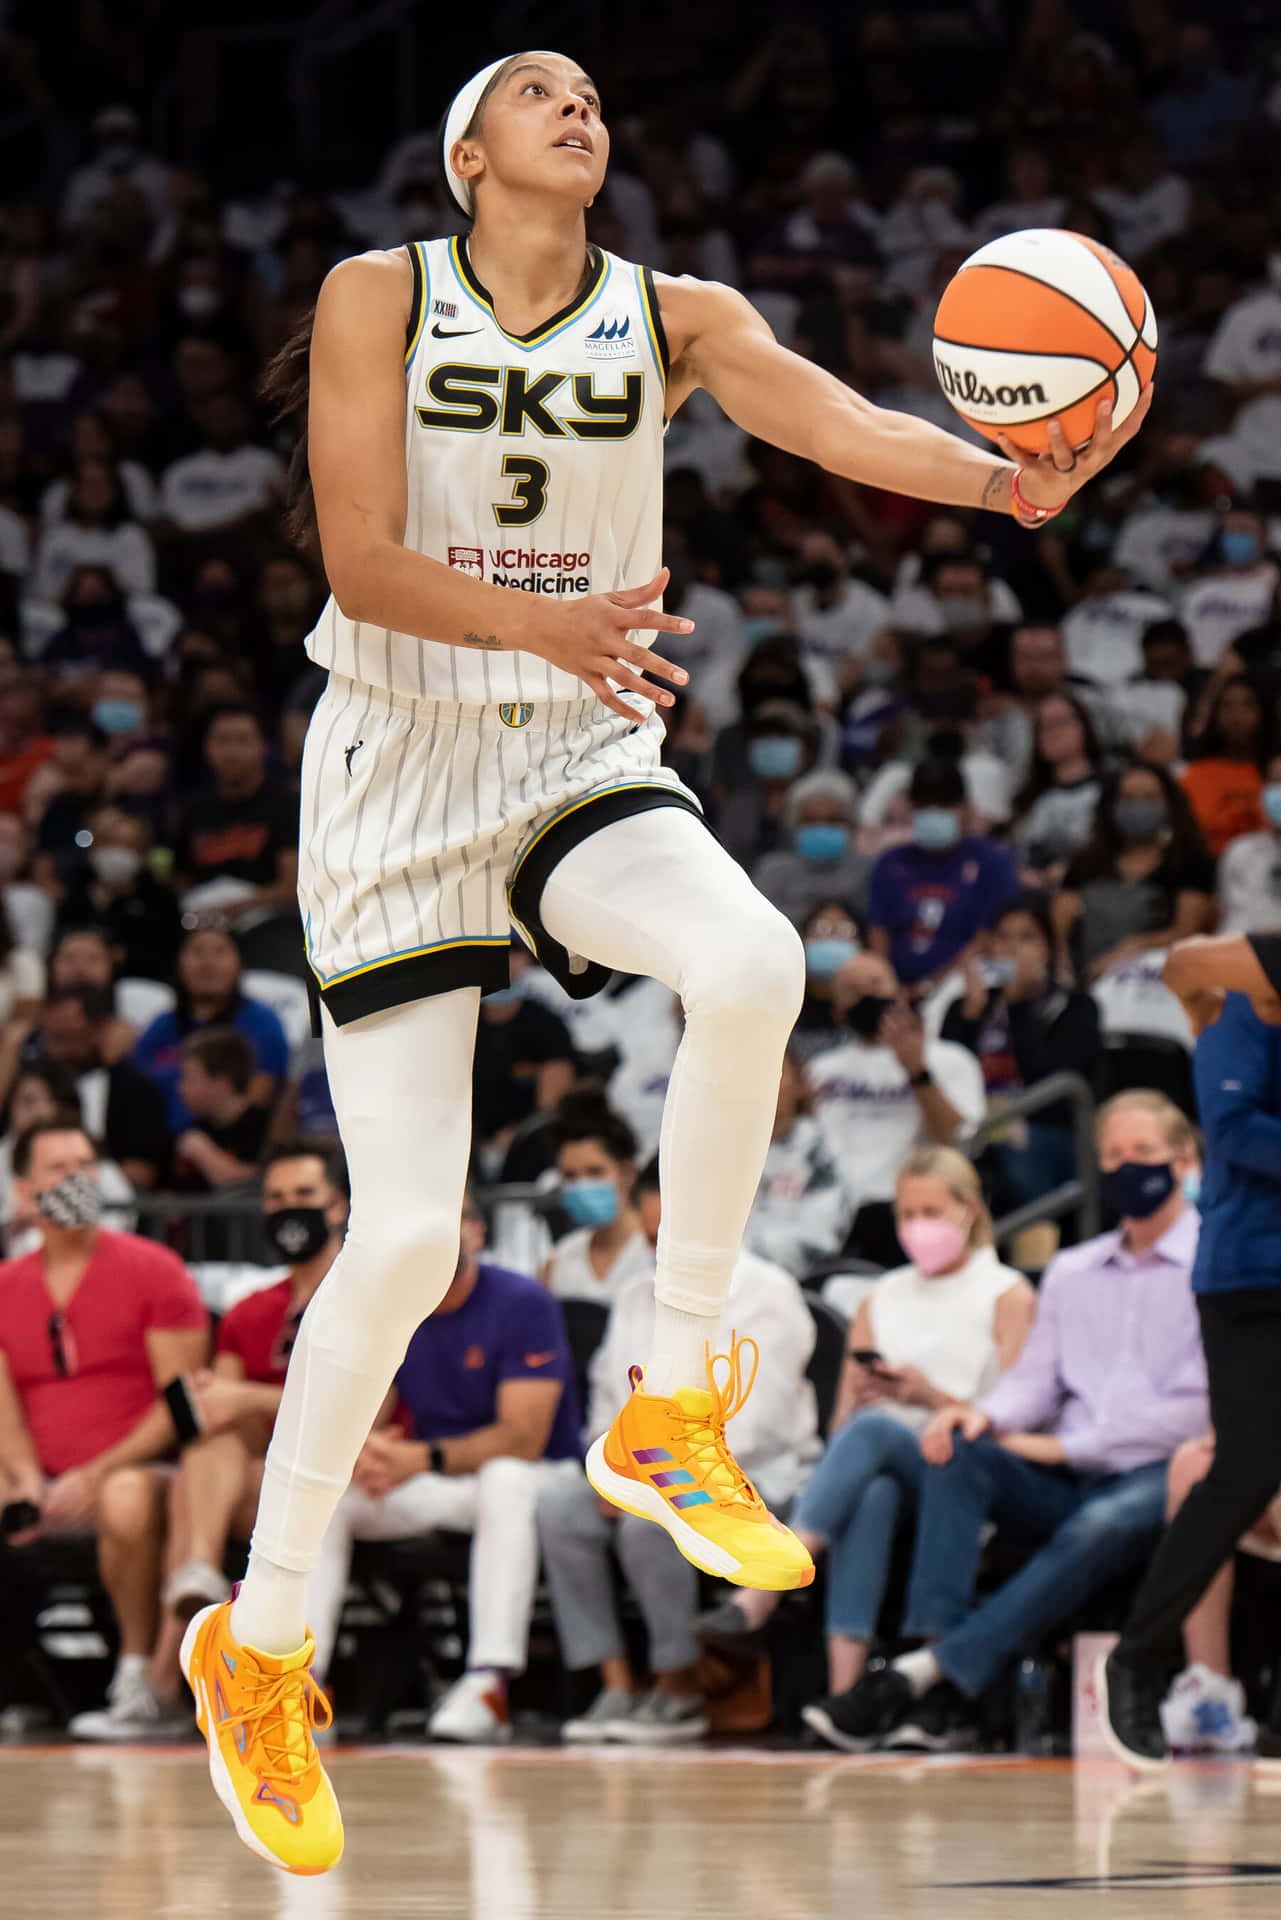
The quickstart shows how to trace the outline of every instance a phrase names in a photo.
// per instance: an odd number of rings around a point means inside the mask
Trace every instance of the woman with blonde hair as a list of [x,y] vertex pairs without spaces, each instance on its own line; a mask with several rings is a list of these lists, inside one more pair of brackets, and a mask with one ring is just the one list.
[[[951,1147],[929,1146],[914,1149],[897,1173],[895,1225],[909,1263],[886,1274],[864,1298],[853,1319],[828,1445],[790,1523],[811,1553],[828,1552],[827,1631],[829,1678],[833,1691],[851,1686],[862,1673],[883,1602],[896,1528],[915,1508],[924,1469],[918,1436],[938,1408],[983,1394],[1018,1356],[1035,1315],[1035,1294],[1022,1275],[997,1260],[990,1218],[973,1163]],[[704,1639],[723,1648],[750,1646],[777,1605],[777,1594],[737,1591],[702,1620]]]

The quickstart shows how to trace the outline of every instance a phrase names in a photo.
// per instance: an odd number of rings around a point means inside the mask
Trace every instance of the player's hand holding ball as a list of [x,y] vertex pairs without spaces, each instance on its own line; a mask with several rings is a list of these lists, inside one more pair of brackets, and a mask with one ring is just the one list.
[[1139,431],[1151,402],[1158,332],[1150,301],[1135,273],[1114,252],[1083,235],[1056,229],[1029,229],[990,242],[966,259],[941,297],[934,324],[935,368],[942,390],[964,420],[996,443],[1019,468],[1014,503],[1017,516],[1027,525],[1056,512]]

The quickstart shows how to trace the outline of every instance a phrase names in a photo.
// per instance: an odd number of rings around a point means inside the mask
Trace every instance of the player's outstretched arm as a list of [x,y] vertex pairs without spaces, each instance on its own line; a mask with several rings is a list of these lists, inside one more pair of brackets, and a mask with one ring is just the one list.
[[310,360],[309,461],[326,572],[335,600],[346,617],[417,638],[480,649],[530,652],[581,678],[603,702],[631,720],[637,715],[613,690],[619,687],[669,706],[672,699],[641,677],[647,672],[682,686],[688,675],[627,637],[632,630],[690,632],[693,622],[652,609],[666,583],[666,571],[625,591],[594,595],[549,609],[533,604],[533,597],[472,578],[404,545],[407,509],[405,338],[412,296],[412,270],[400,253],[369,253],[340,263],[326,278],[317,305]]
[[661,305],[674,359],[670,402],[676,406],[691,387],[704,386],[743,430],[851,480],[940,503],[1012,512],[1011,482],[1017,470],[1024,499],[1034,508],[1057,510],[1138,431],[1150,403],[1150,388],[1121,429],[1113,430],[1107,405],[1099,407],[1096,430],[1087,448],[1074,453],[1054,423],[1054,454],[1038,458],[1001,441],[1006,461],[918,418],[876,407],[827,372],[780,345],[763,319],[740,293],[714,283],[660,279]]

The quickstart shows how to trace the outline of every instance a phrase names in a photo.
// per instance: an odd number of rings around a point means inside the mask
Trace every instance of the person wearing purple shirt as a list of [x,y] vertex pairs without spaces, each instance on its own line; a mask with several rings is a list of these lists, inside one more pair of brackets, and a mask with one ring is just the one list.
[[[973,1705],[1006,1668],[1112,1578],[1139,1568],[1156,1545],[1164,1522],[1168,1460],[1182,1442],[1204,1432],[1208,1422],[1206,1376],[1191,1282],[1200,1222],[1182,1194],[1184,1178],[1196,1165],[1195,1140],[1187,1119],[1160,1093],[1136,1090],[1116,1095],[1099,1113],[1097,1138],[1103,1197],[1122,1225],[1056,1257],[1043,1278],[1037,1319],[1019,1358],[980,1404],[941,1409],[921,1436],[926,1462],[904,1636],[931,1644],[866,1674],[853,1689],[806,1711],[806,1719],[832,1744],[856,1751],[883,1744],[940,1751],[973,1744]],[[976,1609],[970,1604],[987,1523],[1040,1548],[1015,1576]]]
[[957,962],[974,939],[1021,890],[1012,858],[991,840],[967,832],[970,810],[960,766],[953,760],[930,759],[915,768],[909,789],[913,837],[910,843],[882,852],[870,874],[866,916],[872,949],[890,961],[899,980],[908,987],[938,976]]
[[[470,1194],[464,1203],[458,1270],[441,1304],[415,1331],[376,1429],[366,1442],[325,1536],[309,1589],[309,1609],[316,1646],[315,1672],[322,1677],[332,1655],[355,1540],[411,1538],[443,1527],[472,1535],[470,1582],[471,1637],[466,1671],[433,1712],[428,1729],[434,1739],[479,1744],[510,1739],[506,1676],[523,1670],[538,1566],[537,1499],[564,1473],[579,1474],[580,1424],[568,1339],[559,1301],[534,1279],[478,1260],[485,1229]],[[408,1436],[390,1421],[397,1402],[409,1420]]]

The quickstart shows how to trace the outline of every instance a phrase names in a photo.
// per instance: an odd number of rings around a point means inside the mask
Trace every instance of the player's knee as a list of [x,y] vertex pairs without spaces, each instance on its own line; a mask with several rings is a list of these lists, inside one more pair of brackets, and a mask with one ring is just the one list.
[[353,1218],[347,1244],[365,1249],[403,1298],[421,1288],[444,1290],[436,1283],[447,1285],[456,1267],[460,1241],[460,1213],[446,1210],[418,1196],[406,1196],[362,1209],[361,1216]]
[[718,1014],[743,1022],[766,1021],[789,1032],[799,1013],[804,991],[805,960],[803,943],[795,929],[784,916],[762,899],[757,911],[725,927],[713,953],[709,952],[690,979],[685,1001],[689,1012],[714,1010]]

